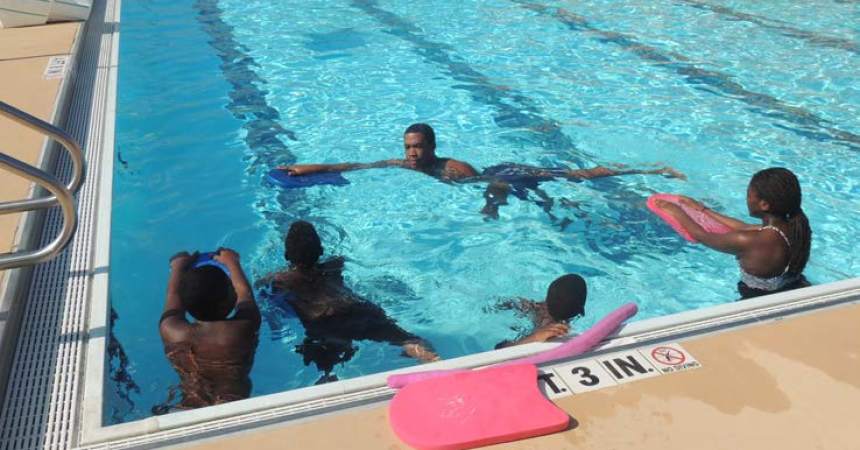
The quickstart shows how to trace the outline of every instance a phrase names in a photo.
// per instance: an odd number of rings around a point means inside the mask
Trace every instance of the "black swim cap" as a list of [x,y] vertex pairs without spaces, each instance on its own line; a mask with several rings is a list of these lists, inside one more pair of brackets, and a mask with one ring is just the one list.
[[548,311],[551,317],[557,321],[562,321],[567,320],[575,316],[584,314],[584,306],[587,295],[587,289],[585,281],[581,276],[574,274],[568,274],[558,278],[550,284],[547,293],[546,302]]

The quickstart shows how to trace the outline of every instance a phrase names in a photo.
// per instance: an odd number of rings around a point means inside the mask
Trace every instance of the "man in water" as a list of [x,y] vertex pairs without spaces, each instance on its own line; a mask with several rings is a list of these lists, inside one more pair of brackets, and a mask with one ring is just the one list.
[[[219,264],[195,265],[199,255],[182,252],[173,257],[170,262],[171,271],[164,310],[159,323],[160,334],[163,341],[165,354],[179,375],[182,398],[176,408],[189,409],[248,398],[251,391],[250,371],[253,364],[261,318],[250,287],[239,262],[239,255],[231,249],[220,249],[212,258]],[[166,413],[173,407],[169,403],[152,408],[154,413]],[[193,323],[187,320],[186,312],[195,319]],[[233,317],[227,318],[235,308]]]
[[551,208],[551,199],[536,185],[540,182],[561,178],[576,181],[631,174],[657,174],[672,178],[685,179],[684,175],[670,167],[664,167],[650,170],[642,169],[613,169],[601,166],[588,169],[544,168],[517,164],[505,164],[489,167],[481,175],[471,164],[451,158],[440,158],[435,154],[436,146],[435,132],[431,126],[421,123],[408,126],[404,134],[404,159],[395,159],[366,163],[300,164],[278,167],[292,175],[298,176],[322,172],[339,172],[374,168],[397,167],[421,172],[443,181],[458,182],[490,181],[484,196],[487,202],[481,213],[493,218],[498,218],[497,210],[499,205],[506,204],[508,194],[513,193],[520,198],[525,198],[527,190],[533,190],[542,198],[544,210]]
[[580,275],[568,274],[554,280],[548,288],[545,301],[537,302],[526,299],[516,299],[500,304],[499,309],[514,309],[523,314],[527,314],[532,321],[533,325],[532,331],[528,334],[512,341],[506,340],[497,344],[494,348],[498,349],[510,346],[536,342],[544,342],[550,339],[565,336],[570,332],[569,321],[584,314],[584,307],[587,295],[587,289],[585,281]]
[[291,263],[289,269],[269,275],[257,284],[270,283],[276,292],[286,293],[285,300],[289,302],[305,328],[305,341],[296,348],[303,355],[305,364],[314,362],[324,374],[320,381],[329,381],[337,378],[330,374],[335,364],[346,362],[354,355],[356,349],[351,342],[355,340],[369,340],[388,343],[401,347],[406,355],[424,362],[434,361],[440,359],[423,339],[402,329],[378,306],[356,295],[344,283],[342,274],[344,261],[341,257],[318,262],[323,250],[319,236],[311,223],[298,221],[292,224],[285,239],[285,259]]

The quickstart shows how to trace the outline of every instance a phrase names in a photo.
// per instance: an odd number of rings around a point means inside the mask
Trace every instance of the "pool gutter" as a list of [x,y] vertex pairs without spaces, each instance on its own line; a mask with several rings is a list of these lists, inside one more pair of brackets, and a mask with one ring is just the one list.
[[[86,327],[88,339],[86,345],[83,370],[82,387],[83,392],[81,406],[83,421],[81,425],[81,442],[86,442],[88,436],[99,433],[103,416],[104,398],[107,376],[110,323],[109,279],[110,267],[110,242],[112,218],[113,182],[115,151],[115,132],[120,36],[119,26],[115,26],[113,31],[112,46],[101,51],[108,53],[108,63],[105,71],[106,83],[103,135],[101,141],[104,147],[100,153],[102,157],[99,163],[99,181],[97,204],[95,215],[95,230],[92,260],[91,296],[88,303],[90,312]],[[118,25],[121,17],[121,0],[112,0],[113,6],[111,21]]]

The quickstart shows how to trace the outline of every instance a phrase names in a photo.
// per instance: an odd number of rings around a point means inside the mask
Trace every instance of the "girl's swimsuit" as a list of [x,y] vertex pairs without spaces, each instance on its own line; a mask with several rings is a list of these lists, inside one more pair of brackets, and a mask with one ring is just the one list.
[[[793,289],[810,285],[802,275],[788,273],[790,264],[787,264],[782,273],[773,277],[762,277],[750,274],[740,267],[741,276],[741,280],[738,284],[738,288],[739,292],[743,298],[749,298]],[[791,245],[789,240],[782,230],[772,225],[768,225],[759,228],[759,232],[768,229],[776,231],[782,238],[790,251]]]

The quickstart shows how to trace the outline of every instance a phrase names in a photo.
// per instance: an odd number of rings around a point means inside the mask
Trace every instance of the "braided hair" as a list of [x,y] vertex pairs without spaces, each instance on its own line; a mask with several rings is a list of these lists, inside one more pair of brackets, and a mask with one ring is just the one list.
[[788,231],[787,235],[790,244],[788,273],[798,275],[802,273],[809,258],[812,232],[807,217],[800,206],[802,197],[800,184],[794,173],[787,169],[778,167],[765,169],[754,174],[750,182],[750,188],[756,192],[759,198],[766,201],[770,206],[769,213],[780,217],[788,223]]

